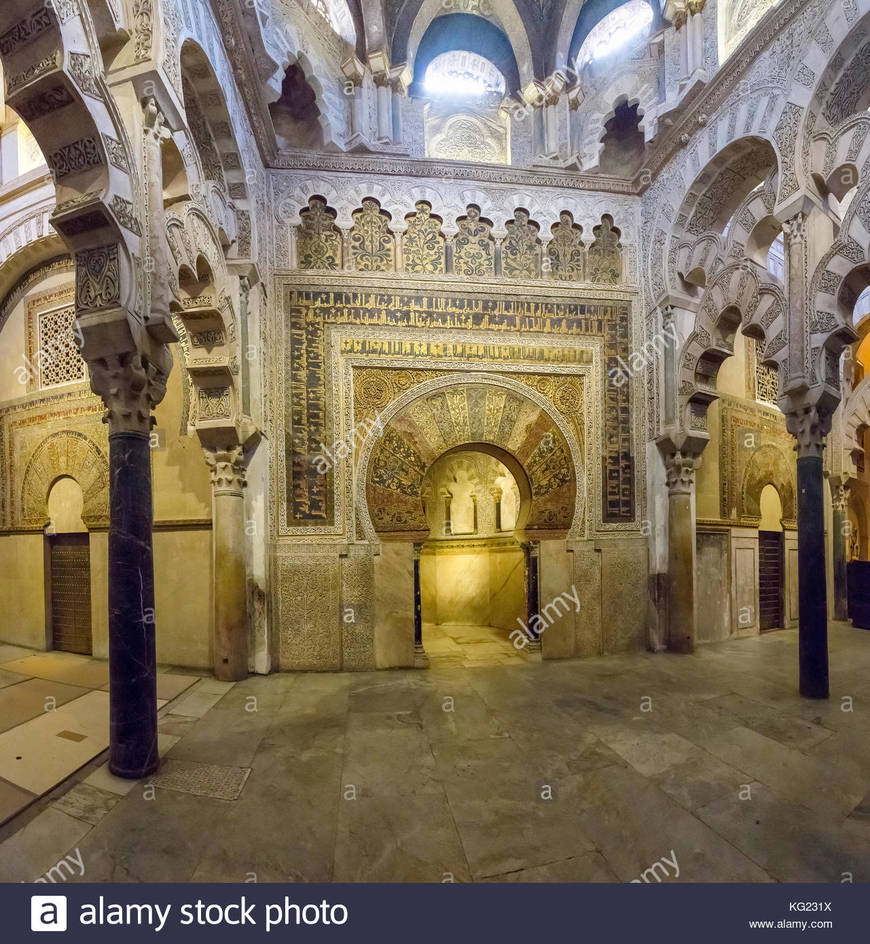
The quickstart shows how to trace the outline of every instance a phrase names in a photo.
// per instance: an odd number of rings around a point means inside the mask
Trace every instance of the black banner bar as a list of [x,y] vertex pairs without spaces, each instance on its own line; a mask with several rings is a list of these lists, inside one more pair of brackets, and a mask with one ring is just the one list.
[[199,942],[316,940],[417,944],[468,942],[593,941],[612,944],[647,940],[672,944],[735,944],[758,941],[821,941],[848,944],[867,940],[870,899],[866,885],[665,885],[463,884],[351,885],[108,884],[58,885],[22,884],[0,886],[3,939],[13,944],[53,931],[69,942],[120,941],[129,944],[142,941]]

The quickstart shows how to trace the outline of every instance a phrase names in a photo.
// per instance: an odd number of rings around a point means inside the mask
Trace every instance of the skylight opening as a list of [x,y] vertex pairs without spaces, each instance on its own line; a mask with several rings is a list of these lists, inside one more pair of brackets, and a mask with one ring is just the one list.
[[649,3],[644,0],[630,0],[607,15],[591,30],[582,45],[577,61],[577,69],[588,63],[608,56],[622,47],[630,43],[648,32],[653,20],[653,11]]
[[434,58],[427,67],[424,79],[425,93],[432,97],[475,100],[497,97],[501,98],[505,91],[505,80],[503,75],[493,63],[478,54],[462,50],[451,50]]

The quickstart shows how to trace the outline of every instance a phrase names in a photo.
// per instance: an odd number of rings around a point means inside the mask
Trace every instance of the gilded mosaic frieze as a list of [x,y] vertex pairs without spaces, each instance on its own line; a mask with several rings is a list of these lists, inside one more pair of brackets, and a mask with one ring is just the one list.
[[444,273],[446,269],[446,241],[441,231],[442,221],[440,217],[431,213],[431,204],[426,201],[419,201],[415,204],[416,212],[407,216],[407,229],[402,238],[403,260],[404,271],[411,273]]
[[[286,431],[284,461],[288,527],[327,527],[335,524],[335,471],[317,472],[314,459],[337,435],[328,385],[327,334],[336,325],[399,327],[410,332],[407,340],[354,337],[342,338],[341,355],[400,359],[452,361],[496,365],[503,371],[506,363],[537,364],[545,371],[548,366],[588,365],[592,354],[580,344],[559,346],[521,339],[529,334],[598,339],[603,351],[603,377],[628,353],[630,334],[629,301],[564,302],[551,300],[527,300],[497,296],[469,297],[446,291],[427,293],[304,290],[284,287]],[[630,385],[607,385],[600,408],[603,419],[603,522],[632,522],[635,504]],[[419,383],[424,371],[397,371],[394,376],[368,374],[354,379],[366,393],[366,404],[358,403],[357,423],[395,399],[395,383]],[[564,378],[532,377],[518,373],[515,378],[526,384],[553,384],[552,395],[561,412],[570,417],[582,445],[583,392],[577,377]],[[504,342],[483,342],[458,335],[456,341],[426,340],[420,331],[470,329],[502,333]],[[457,430],[472,422],[473,401],[461,406],[447,394],[441,421]]]
[[[470,377],[467,382],[423,395],[393,416],[375,446],[368,468],[366,499],[375,530],[388,532],[429,530],[422,489],[426,472],[442,454],[469,443],[484,443],[500,448],[519,461],[528,477],[532,498],[527,528],[567,530],[571,524],[578,493],[577,474],[566,439],[549,414],[541,406],[520,394]],[[365,368],[369,381],[374,369]],[[379,370],[381,375],[391,372],[387,368]],[[432,372],[446,376],[450,371]]]
[[372,198],[363,199],[362,208],[353,213],[354,224],[350,233],[350,250],[355,269],[362,271],[375,271],[386,272],[395,270],[395,249],[394,238],[389,228],[390,215],[381,209],[379,202]]
[[541,276],[541,241],[538,235],[540,227],[536,222],[530,220],[528,210],[516,209],[514,218],[506,223],[507,234],[502,242],[501,253],[502,273],[507,277],[535,279]]
[[602,219],[602,223],[593,229],[594,240],[588,250],[587,257],[588,272],[587,277],[590,281],[614,285],[619,284],[622,278],[622,259],[620,241],[621,234],[619,229],[613,225],[613,218],[606,214]]
[[584,262],[585,254],[582,239],[582,227],[574,222],[573,215],[568,211],[563,211],[560,215],[560,221],[551,227],[552,237],[547,249],[548,264],[553,278],[568,281],[582,281],[584,277]]
[[481,216],[480,208],[473,204],[468,206],[466,215],[457,220],[458,232],[452,241],[453,253],[453,273],[462,276],[490,276],[495,274],[495,243],[491,234],[492,222]]
[[320,197],[314,196],[309,199],[309,207],[300,212],[301,224],[297,230],[297,266],[302,269],[317,269],[336,270],[342,267],[342,238],[340,230],[335,224],[336,212]]

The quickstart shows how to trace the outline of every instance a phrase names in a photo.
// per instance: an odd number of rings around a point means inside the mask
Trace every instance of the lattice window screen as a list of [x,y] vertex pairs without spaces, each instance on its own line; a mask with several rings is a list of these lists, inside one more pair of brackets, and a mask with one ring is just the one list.
[[85,380],[85,365],[76,343],[76,337],[73,327],[75,316],[75,308],[71,306],[42,312],[39,314],[38,331],[39,343],[37,361],[39,368],[41,389]]
[[760,342],[754,340],[755,376],[755,394],[757,400],[774,405],[778,404],[778,369],[764,365],[761,360],[762,346]]

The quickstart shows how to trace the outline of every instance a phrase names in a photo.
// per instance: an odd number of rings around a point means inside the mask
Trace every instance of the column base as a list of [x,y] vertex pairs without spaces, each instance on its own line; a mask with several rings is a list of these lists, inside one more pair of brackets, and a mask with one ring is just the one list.
[[138,780],[151,775],[159,769],[160,764],[158,757],[153,763],[142,769],[126,769],[116,766],[111,760],[108,766],[111,773],[115,776],[124,779]]
[[423,643],[415,643],[414,650],[414,668],[429,668],[430,664],[428,656],[422,644]]

